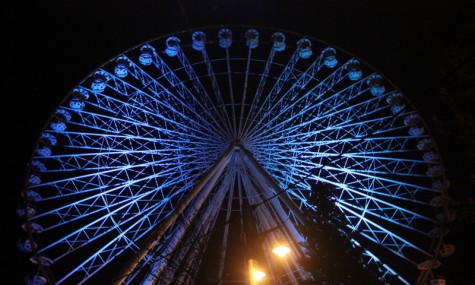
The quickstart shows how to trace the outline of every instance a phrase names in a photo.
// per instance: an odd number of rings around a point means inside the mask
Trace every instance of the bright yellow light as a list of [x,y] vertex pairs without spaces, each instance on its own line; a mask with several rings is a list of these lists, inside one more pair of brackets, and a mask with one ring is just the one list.
[[255,280],[258,281],[259,281],[265,277],[266,275],[265,273],[257,270],[256,269],[253,273],[254,277]]
[[280,257],[282,258],[286,256],[290,251],[290,248],[286,246],[279,246],[275,248],[271,251]]
[[257,283],[267,275],[263,272],[259,270],[257,261],[249,258],[248,263],[249,277],[250,285],[258,285]]

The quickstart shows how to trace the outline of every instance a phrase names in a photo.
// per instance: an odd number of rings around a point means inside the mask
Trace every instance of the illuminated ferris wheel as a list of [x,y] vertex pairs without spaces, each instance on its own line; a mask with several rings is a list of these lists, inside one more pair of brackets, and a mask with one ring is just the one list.
[[[196,284],[204,267],[216,259],[215,284],[226,284],[237,277],[230,272],[233,257],[240,255],[233,247],[251,219],[263,255],[258,263],[268,270],[268,284],[298,284],[313,277],[299,262],[304,255],[307,239],[300,226],[319,222],[304,215],[318,208],[311,200],[320,185],[330,188],[333,203],[344,216],[345,227],[341,229],[355,247],[362,248],[362,265],[377,265],[380,282],[393,284],[412,284],[428,280],[442,258],[453,253],[453,246],[442,241],[447,229],[446,225],[453,217],[448,209],[447,180],[437,147],[422,118],[406,96],[386,78],[360,59],[339,48],[309,36],[276,29],[234,26],[230,27],[208,27],[169,34],[138,45],[116,56],[92,72],[67,95],[45,126],[34,149],[23,195],[25,202],[17,211],[24,219],[25,238],[17,246],[27,254],[35,268],[25,278],[26,284]],[[271,246],[283,240],[292,250],[284,263],[265,253]]]

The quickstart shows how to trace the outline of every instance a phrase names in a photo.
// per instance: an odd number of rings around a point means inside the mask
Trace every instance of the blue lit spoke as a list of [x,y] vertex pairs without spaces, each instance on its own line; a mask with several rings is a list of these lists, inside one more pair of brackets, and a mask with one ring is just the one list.
[[266,233],[261,245],[266,249],[278,240],[287,240],[296,250],[284,267],[267,256],[266,262],[274,275],[297,282],[307,277],[299,261],[305,237],[299,230],[303,222],[302,208],[316,209],[309,199],[321,184],[331,187],[335,204],[345,216],[345,227],[341,232],[352,232],[351,243],[363,249],[364,263],[377,265],[381,279],[395,277],[402,284],[410,284],[417,278],[427,278],[432,266],[439,264],[435,254],[440,248],[445,231],[448,182],[435,144],[422,119],[404,95],[381,75],[359,59],[322,41],[292,33],[287,34],[271,29],[221,28],[211,27],[204,30],[183,31],[170,36],[157,38],[128,50],[104,64],[76,86],[59,106],[42,132],[31,160],[27,184],[24,191],[25,205],[18,211],[25,219],[23,226],[28,236],[24,248],[33,253],[32,261],[41,269],[27,280],[27,284],[86,284],[106,280],[116,284],[151,284],[155,282],[185,284],[194,283],[204,262],[203,253],[216,245],[219,264],[216,278],[225,281],[230,269],[226,262],[233,251],[233,238],[242,226],[234,216],[245,208],[246,201],[255,206],[254,214],[258,233]]

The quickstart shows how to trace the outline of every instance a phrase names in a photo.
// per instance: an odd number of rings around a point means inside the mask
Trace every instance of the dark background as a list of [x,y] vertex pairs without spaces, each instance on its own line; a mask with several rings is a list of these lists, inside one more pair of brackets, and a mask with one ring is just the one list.
[[475,0],[427,1],[385,1],[253,0],[234,0],[106,1],[64,1],[17,1],[4,10],[2,44],[3,49],[2,66],[3,71],[2,114],[3,119],[2,148],[4,154],[2,176],[2,230],[3,238],[2,255],[4,262],[2,278],[8,284],[22,284],[23,268],[28,257],[17,250],[15,242],[24,235],[20,228],[21,221],[15,214],[23,190],[28,161],[39,134],[66,94],[91,72],[116,55],[138,44],[171,32],[202,26],[236,24],[276,27],[309,35],[335,45],[364,60],[389,79],[414,101],[436,139],[452,185],[449,191],[453,199],[452,204],[458,214],[456,221],[451,224],[447,239],[457,245],[456,253],[442,262],[441,274],[447,276],[448,284],[474,284],[475,276],[473,271],[475,215],[473,203],[475,195],[475,63],[473,57],[475,50]]

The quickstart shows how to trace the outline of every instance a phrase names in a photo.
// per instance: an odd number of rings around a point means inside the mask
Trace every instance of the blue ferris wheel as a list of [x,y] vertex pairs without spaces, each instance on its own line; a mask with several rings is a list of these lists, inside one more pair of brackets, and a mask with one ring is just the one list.
[[385,77],[360,59],[339,48],[307,35],[265,27],[232,26],[228,27],[207,27],[168,34],[136,46],[116,56],[92,72],[68,93],[41,132],[32,155],[25,188],[22,193],[25,202],[17,211],[24,221],[25,238],[18,242],[19,249],[27,254],[33,269],[24,277],[27,284],[197,284],[201,268],[210,262],[205,253],[216,250],[216,285],[231,282],[229,260],[238,254],[232,242],[244,229],[243,214],[249,212],[263,252],[282,240],[292,249],[289,258],[282,262],[265,253],[259,263],[267,269],[271,284],[298,284],[313,277],[298,262],[304,255],[307,238],[300,228],[315,222],[304,214],[319,207],[311,199],[320,184],[332,188],[332,202],[344,216],[345,231],[353,246],[362,248],[362,265],[376,264],[380,280],[393,280],[391,284],[424,284],[441,264],[440,260],[453,252],[454,246],[443,242],[453,215],[448,206],[448,180],[435,142],[422,118],[406,96]]

